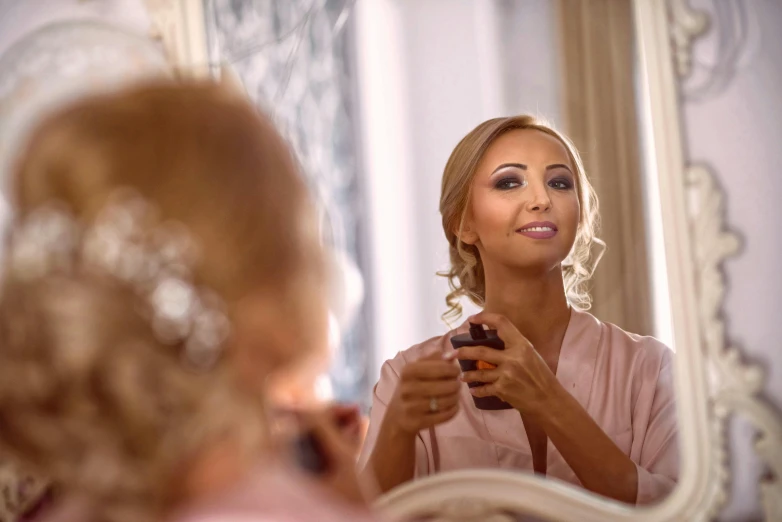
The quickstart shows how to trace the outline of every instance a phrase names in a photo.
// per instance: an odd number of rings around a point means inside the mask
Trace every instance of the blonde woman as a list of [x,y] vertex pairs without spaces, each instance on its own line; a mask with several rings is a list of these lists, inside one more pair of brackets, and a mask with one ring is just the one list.
[[[417,476],[465,468],[490,467],[526,470],[573,483],[599,494],[635,505],[659,500],[675,486],[678,475],[677,431],[672,382],[672,352],[655,339],[627,333],[588,314],[589,298],[585,286],[594,266],[593,245],[596,241],[597,201],[576,149],[566,137],[529,116],[490,119],[470,132],[455,148],[444,170],[440,207],[444,231],[450,245],[452,293],[447,297],[450,315],[460,316],[459,298],[465,295],[484,310],[468,321],[495,330],[506,346],[504,352],[480,346],[453,349],[450,338],[468,332],[468,324],[408,349],[384,364],[374,395],[370,427],[360,464],[367,476],[374,474],[385,491]],[[509,409],[485,410],[477,408],[472,398],[497,397]],[[462,375],[453,358],[482,362]]]
[[33,135],[13,175],[13,199],[17,217],[6,244],[0,310],[0,451],[55,482],[58,508],[45,519],[77,522],[366,520],[367,514],[354,472],[354,440],[325,413],[287,416],[313,433],[299,456],[315,474],[294,465],[293,439],[274,437],[265,399],[276,374],[326,349],[326,319],[321,252],[310,200],[291,153],[272,125],[246,102],[229,96],[216,86],[158,84],[80,102],[47,120]]

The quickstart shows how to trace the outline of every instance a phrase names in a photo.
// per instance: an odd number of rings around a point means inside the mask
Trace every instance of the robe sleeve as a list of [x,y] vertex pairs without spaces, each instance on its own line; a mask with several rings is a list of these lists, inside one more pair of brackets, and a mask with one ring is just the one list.
[[[367,466],[369,458],[374,448],[389,403],[395,392],[400,380],[399,372],[406,362],[400,352],[394,359],[385,362],[382,367],[380,378],[374,388],[370,416],[369,426],[358,462],[358,470],[362,471]],[[416,464],[414,476],[418,477],[429,473],[429,468],[427,452],[421,433],[416,436]]]
[[669,349],[665,349],[656,372],[650,372],[649,365],[645,365],[643,378],[648,382],[644,387],[634,409],[633,430],[633,460],[636,464],[638,476],[638,484],[636,504],[641,505],[651,503],[662,499],[676,486],[679,475],[679,455],[678,430],[673,381],[673,355]]

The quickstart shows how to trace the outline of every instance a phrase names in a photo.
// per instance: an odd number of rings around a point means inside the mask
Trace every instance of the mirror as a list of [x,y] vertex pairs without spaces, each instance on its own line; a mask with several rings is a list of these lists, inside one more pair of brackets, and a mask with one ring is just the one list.
[[[371,406],[369,431],[359,467],[373,468],[384,492],[419,477],[461,470],[499,469],[548,477],[548,483],[581,487],[632,505],[660,502],[673,490],[679,475],[678,427],[673,388],[674,347],[659,195],[631,1],[472,1],[278,2],[212,0],[204,3],[211,62],[231,65],[252,99],[274,116],[294,145],[324,206],[337,250],[367,290],[364,300],[352,289],[354,313],[337,324],[340,342],[328,380],[331,396]],[[455,361],[416,362],[432,353],[451,354],[453,335],[471,337],[464,319],[484,307],[507,317],[510,324],[487,323],[510,347],[492,362],[501,366],[467,376],[489,378],[500,391],[507,401],[472,396],[467,384],[457,381]],[[449,281],[435,274],[453,269],[449,255],[456,257],[456,298],[466,313],[445,315]],[[534,118],[488,124],[499,137],[473,132],[445,167],[458,142],[485,120],[521,113]],[[444,169],[447,214],[469,216],[445,233],[439,211]],[[600,205],[590,201],[590,184]]]
[[[709,18],[686,0],[238,0],[122,0],[141,14],[146,3],[155,38],[179,72],[198,76],[209,72],[239,87],[274,118],[296,150],[316,196],[329,252],[332,364],[328,370],[318,361],[308,371],[320,374],[314,387],[295,381],[288,393],[362,404],[368,426],[359,467],[387,476],[377,507],[398,520],[687,520],[713,517],[727,497],[726,417],[739,412],[758,430],[754,450],[771,472],[758,486],[769,520],[778,510],[782,420],[758,395],[764,383],[761,368],[745,363],[725,337],[723,260],[737,252],[740,240],[724,219],[725,195],[710,167],[689,163],[684,153],[679,90],[693,69],[692,43],[709,28]],[[489,335],[462,323],[484,305],[511,318],[512,328],[484,317],[490,327],[499,325],[506,350],[473,353],[473,358],[511,370],[517,384],[531,367],[558,393],[523,394],[534,386],[498,388],[491,394],[511,409],[479,409],[466,383],[456,381],[456,361],[430,360],[449,372],[418,386],[418,419],[454,413],[427,426],[410,422],[414,415],[401,415],[396,393],[405,373],[422,355],[454,353],[452,337]],[[550,125],[543,130],[512,130],[490,140],[464,178],[471,191],[466,206],[444,205],[469,211],[456,227],[444,227],[439,210],[444,170],[459,141],[492,117],[529,114]],[[452,269],[448,232],[484,269],[458,282],[475,296],[457,296],[464,313],[443,322],[449,281],[435,274]],[[580,250],[567,251],[571,232],[583,230],[584,188],[574,156],[550,127],[571,138],[599,200],[600,232]],[[408,454],[367,468],[373,449],[406,440]],[[578,274],[592,300],[589,313],[566,308],[585,305],[584,294],[568,286],[568,270]],[[528,282],[556,268],[563,274],[562,288]],[[609,480],[624,464],[632,463],[631,480]],[[0,484],[20,478],[0,463]],[[445,184],[459,197],[458,167]],[[383,421],[395,408],[397,429],[383,429]],[[2,45],[24,32],[21,24],[13,24]],[[731,459],[744,478],[744,449]],[[454,165],[463,167],[471,149],[462,147]],[[98,10],[98,3],[78,2],[80,8]],[[459,404],[458,413],[447,409],[451,398]],[[485,381],[493,369],[482,363]]]

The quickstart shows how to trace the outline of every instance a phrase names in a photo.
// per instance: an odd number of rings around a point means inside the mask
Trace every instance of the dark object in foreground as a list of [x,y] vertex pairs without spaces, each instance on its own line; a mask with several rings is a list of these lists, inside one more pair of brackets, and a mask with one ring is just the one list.
[[[306,471],[318,476],[327,474],[331,468],[331,463],[328,454],[314,429],[309,429],[294,439],[294,456],[299,466]],[[339,428],[343,428],[351,423],[350,417],[344,417],[336,416],[335,422]]]
[[[481,325],[470,323],[470,329],[469,333],[453,336],[450,340],[454,350],[466,346],[484,346],[498,350],[505,350],[504,342],[498,336],[496,330],[484,330]],[[483,397],[477,397],[473,396],[472,398],[475,405],[478,409],[485,410],[496,410],[513,409],[511,405],[495,396]],[[478,370],[478,361],[468,360],[458,360],[463,372]],[[481,386],[486,383],[475,382],[467,384],[471,388]]]

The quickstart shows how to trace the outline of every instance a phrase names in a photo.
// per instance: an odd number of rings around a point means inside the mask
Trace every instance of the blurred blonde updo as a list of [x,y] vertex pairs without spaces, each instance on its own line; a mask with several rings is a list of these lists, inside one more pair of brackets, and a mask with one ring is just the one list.
[[449,158],[444,170],[441,189],[440,209],[444,231],[449,244],[450,270],[438,274],[447,278],[451,291],[446,298],[448,309],[443,315],[443,320],[456,319],[463,313],[459,298],[466,296],[479,307],[485,304],[485,280],[484,269],[477,247],[464,243],[458,239],[462,231],[470,200],[472,181],[480,159],[496,138],[512,130],[531,129],[546,133],[561,142],[576,170],[577,185],[581,211],[576,239],[569,255],[561,264],[567,297],[571,305],[579,309],[586,310],[591,306],[591,298],[588,292],[587,283],[593,272],[598,258],[593,258],[591,251],[594,243],[603,244],[597,237],[598,221],[598,202],[596,194],[589,181],[579,154],[573,143],[565,136],[531,115],[494,118],[480,124],[459,142]]
[[[0,450],[63,487],[93,498],[100,521],[153,520],[176,499],[170,498],[184,462],[207,442],[239,432],[250,447],[262,438],[261,399],[239,386],[235,368],[224,356],[210,372],[197,372],[182,363],[182,345],[162,342],[152,329],[143,300],[124,284],[101,273],[55,273],[25,281],[6,271],[0,293]],[[283,295],[313,256],[305,247],[302,232],[309,202],[304,182],[297,174],[294,158],[270,122],[245,102],[212,85],[159,83],[81,102],[50,118],[34,133],[13,174],[13,207],[20,221],[51,201],[63,202],[83,225],[89,226],[118,187],[130,187],[156,208],[159,219],[181,223],[201,247],[191,274],[194,284],[212,290],[224,303],[230,320],[237,301],[257,290]]]

